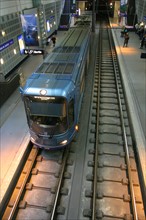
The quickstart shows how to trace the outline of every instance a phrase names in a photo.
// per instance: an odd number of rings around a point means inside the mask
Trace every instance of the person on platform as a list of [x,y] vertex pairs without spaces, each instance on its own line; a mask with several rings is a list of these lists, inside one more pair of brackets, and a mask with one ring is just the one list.
[[121,15],[119,7],[117,12],[118,16],[118,25],[120,25],[121,19]]
[[124,26],[123,25],[121,32],[121,37],[125,37],[124,36],[128,31],[126,27]]
[[49,45],[51,40],[49,37],[47,40],[47,45]]
[[56,37],[54,35],[51,39],[53,43],[53,47],[55,47],[56,41]]
[[141,42],[140,43],[140,49],[144,49],[143,48],[144,45],[146,49],[146,33],[145,33],[142,38]]
[[127,48],[129,40],[129,36],[128,31],[126,34],[125,32],[124,38],[124,42],[123,47],[125,47],[126,46]]

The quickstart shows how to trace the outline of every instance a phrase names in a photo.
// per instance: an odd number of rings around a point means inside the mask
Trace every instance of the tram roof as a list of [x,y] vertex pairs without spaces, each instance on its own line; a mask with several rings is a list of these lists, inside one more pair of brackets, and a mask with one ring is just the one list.
[[53,53],[49,54],[47,58],[45,60],[39,67],[35,72],[38,73],[55,74],[72,74],[73,72],[74,67],[77,62],[79,55],[80,47],[70,48],[72,47],[64,47],[62,48],[58,47]]

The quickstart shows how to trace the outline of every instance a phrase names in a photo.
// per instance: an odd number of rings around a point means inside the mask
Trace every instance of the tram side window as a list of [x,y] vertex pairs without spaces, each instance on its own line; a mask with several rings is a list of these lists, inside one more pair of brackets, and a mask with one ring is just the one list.
[[74,100],[72,99],[69,103],[68,112],[68,114],[69,118],[68,116],[69,120],[69,126],[70,128],[73,124],[74,120]]

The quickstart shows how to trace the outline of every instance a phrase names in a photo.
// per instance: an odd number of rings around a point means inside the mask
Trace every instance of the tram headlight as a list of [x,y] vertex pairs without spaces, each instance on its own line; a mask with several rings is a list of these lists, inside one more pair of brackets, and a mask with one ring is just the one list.
[[62,145],[67,144],[67,142],[69,141],[65,140],[59,143]]
[[80,130],[79,129],[78,125],[76,125],[75,128],[76,131]]
[[32,137],[31,136],[31,141],[34,143],[36,140],[36,138]]

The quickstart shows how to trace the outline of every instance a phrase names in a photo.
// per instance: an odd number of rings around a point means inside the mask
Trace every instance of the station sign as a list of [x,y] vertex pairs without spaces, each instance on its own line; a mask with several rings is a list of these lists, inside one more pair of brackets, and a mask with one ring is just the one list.
[[27,55],[43,55],[44,54],[44,50],[38,49],[24,49],[24,54]]
[[0,45],[0,53],[2,51],[13,44],[14,42],[14,40],[12,39]]

